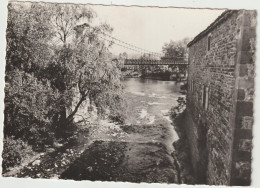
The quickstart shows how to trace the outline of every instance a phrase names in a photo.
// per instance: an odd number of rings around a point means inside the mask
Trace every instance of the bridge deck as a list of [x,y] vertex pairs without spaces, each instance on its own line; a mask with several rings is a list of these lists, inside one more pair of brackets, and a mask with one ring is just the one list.
[[126,59],[124,63],[124,65],[188,65],[188,61],[185,59],[171,59],[167,60],[169,59],[157,60],[152,60],[136,59]]

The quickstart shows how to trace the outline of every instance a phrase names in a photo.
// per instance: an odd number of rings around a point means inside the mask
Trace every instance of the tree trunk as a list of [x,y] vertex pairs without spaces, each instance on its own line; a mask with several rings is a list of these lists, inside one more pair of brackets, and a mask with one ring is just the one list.
[[76,114],[79,108],[82,103],[82,102],[86,100],[86,96],[82,96],[81,99],[80,99],[72,113],[68,116],[66,120],[71,121],[72,120],[74,115]]

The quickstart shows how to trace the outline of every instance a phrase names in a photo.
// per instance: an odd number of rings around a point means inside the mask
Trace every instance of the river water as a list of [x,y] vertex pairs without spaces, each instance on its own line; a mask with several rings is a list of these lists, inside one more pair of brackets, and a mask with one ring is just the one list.
[[169,111],[172,107],[177,106],[177,99],[181,96],[180,92],[180,84],[172,81],[164,81],[148,79],[134,78],[126,78],[124,82],[125,82],[127,103],[127,118],[126,123],[132,125],[146,126],[148,129],[150,125],[155,133],[161,124],[162,126],[169,131],[163,136],[165,136],[164,140],[158,138],[159,135],[155,136],[148,133],[143,135],[143,140],[153,140],[163,142],[167,148],[167,149],[170,154],[173,150],[172,143],[178,139],[178,136],[174,130],[172,125],[172,121],[169,116]]
[[124,80],[125,88],[125,95],[127,103],[126,111],[127,117],[125,124],[121,125],[105,122],[96,131],[91,131],[95,136],[92,137],[93,143],[82,154],[60,177],[61,179],[89,180],[116,181],[162,183],[180,183],[179,173],[176,166],[176,162],[172,154],[174,150],[173,143],[178,140],[178,136],[175,130],[169,115],[169,111],[172,107],[177,106],[177,99],[181,96],[180,92],[180,84],[170,81],[163,81],[147,79],[133,78],[127,78]]

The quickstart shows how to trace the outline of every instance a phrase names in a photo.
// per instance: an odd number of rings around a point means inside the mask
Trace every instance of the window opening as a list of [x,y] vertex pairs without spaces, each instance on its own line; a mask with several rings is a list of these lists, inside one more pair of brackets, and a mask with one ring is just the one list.
[[211,36],[208,36],[208,52],[210,50],[211,46]]
[[206,111],[208,107],[209,93],[209,88],[206,86],[204,86],[203,97],[203,106]]

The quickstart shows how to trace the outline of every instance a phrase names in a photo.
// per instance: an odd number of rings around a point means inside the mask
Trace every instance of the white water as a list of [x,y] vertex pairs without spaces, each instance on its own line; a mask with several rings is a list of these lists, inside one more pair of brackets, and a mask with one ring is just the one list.
[[172,120],[170,119],[169,112],[172,107],[177,105],[177,100],[180,95],[179,90],[180,86],[175,83],[175,82],[151,80],[142,80],[138,78],[130,78],[125,81],[128,99],[129,112],[129,116],[127,122],[129,124],[141,126],[151,126],[147,132],[140,137],[136,137],[134,141],[143,142],[148,142],[152,140],[155,142],[159,142],[163,143],[166,147],[169,154],[174,151],[173,142],[177,141],[179,138],[172,124]]

